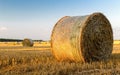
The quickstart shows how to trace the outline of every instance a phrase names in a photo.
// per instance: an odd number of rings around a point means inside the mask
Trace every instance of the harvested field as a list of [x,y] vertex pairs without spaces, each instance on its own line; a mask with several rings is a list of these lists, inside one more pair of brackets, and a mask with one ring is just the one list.
[[[39,48],[41,49],[35,49],[31,48],[32,49],[28,50],[29,48],[26,48],[27,50],[23,50],[21,46],[21,51],[19,46],[19,51],[17,48],[16,50],[11,47],[6,48],[6,50],[2,49],[4,47],[0,47],[0,71],[0,75],[119,75],[120,73],[120,46],[119,44],[115,45],[114,44],[113,53],[110,59],[106,62],[94,62],[84,63],[66,62],[58,62],[53,56],[50,50],[50,45],[49,48],[49,49],[44,50],[44,49],[45,48],[48,47],[48,44],[44,45],[45,46],[41,45]],[[36,47],[38,46],[33,46]]]

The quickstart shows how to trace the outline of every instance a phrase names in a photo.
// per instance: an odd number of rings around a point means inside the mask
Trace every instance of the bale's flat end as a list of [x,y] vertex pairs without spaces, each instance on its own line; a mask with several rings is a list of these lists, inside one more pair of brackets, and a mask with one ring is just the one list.
[[113,34],[110,22],[107,19],[103,14],[99,13],[95,13],[91,15],[90,15],[87,20],[86,20],[84,24],[85,24],[83,30],[81,34],[82,34],[81,39],[81,48],[82,54],[86,62],[87,61],[96,61],[107,60],[110,56],[112,52],[113,46]]

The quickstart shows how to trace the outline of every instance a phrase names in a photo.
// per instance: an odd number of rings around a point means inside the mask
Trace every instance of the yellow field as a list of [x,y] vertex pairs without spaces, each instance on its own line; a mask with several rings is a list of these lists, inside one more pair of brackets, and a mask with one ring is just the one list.
[[[34,46],[32,47],[24,47],[22,46],[22,42],[0,42],[0,50],[50,50],[51,49],[50,46],[50,42],[34,42]],[[113,53],[120,53],[120,41],[116,40],[115,39],[113,49]]]
[[22,42],[0,42],[0,50],[46,50],[50,49],[50,43],[48,42],[34,42],[34,46],[32,47],[24,47],[22,46]]
[[39,43],[41,42],[35,42],[33,47],[23,47],[21,43],[22,42],[0,42],[0,75],[120,75],[120,44],[115,42],[114,41],[114,45],[112,55],[110,59],[108,61],[104,62],[105,61],[97,62],[84,63],[66,62],[60,62],[56,61],[56,60],[53,56],[50,50],[50,44],[49,42],[45,42]]
[[115,39],[114,44],[120,44],[120,40],[116,40]]
[[[5,46],[22,46],[22,42],[0,42],[0,47]],[[34,42],[34,46],[50,46],[50,43],[48,42]]]

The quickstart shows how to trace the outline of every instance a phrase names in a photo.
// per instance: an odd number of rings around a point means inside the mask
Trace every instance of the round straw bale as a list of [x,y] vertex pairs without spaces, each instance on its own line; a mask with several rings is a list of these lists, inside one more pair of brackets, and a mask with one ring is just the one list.
[[32,47],[34,43],[33,40],[26,38],[22,41],[22,45],[25,47]]
[[113,46],[113,33],[110,22],[107,19],[102,13],[92,13],[94,14],[83,16],[72,16],[74,17],[66,16],[64,17],[57,22],[53,29],[51,37],[51,42],[52,52],[56,59],[60,61],[64,61],[68,60],[78,62],[83,62],[98,61],[107,60],[110,56],[112,52]]

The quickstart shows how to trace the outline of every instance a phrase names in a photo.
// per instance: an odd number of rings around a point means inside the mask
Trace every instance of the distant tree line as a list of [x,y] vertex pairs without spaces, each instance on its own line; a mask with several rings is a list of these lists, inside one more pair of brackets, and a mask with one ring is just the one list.
[[[22,42],[24,40],[18,39],[12,39],[0,38],[0,42]],[[38,42],[42,42],[44,40],[34,40],[32,41]]]
[[0,42],[21,42],[23,40],[16,39],[12,39],[0,38]]

